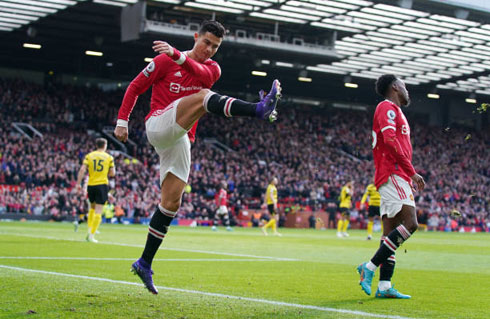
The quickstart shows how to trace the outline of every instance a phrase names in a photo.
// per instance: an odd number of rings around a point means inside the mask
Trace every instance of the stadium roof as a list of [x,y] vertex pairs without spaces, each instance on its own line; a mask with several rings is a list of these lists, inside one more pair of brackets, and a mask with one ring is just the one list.
[[[420,0],[384,1],[380,0],[210,0],[159,0],[148,2],[159,6],[173,15],[218,14],[223,18],[233,21],[231,25],[239,25],[246,29],[262,22],[276,25],[298,37],[319,33],[323,36],[330,32],[336,32],[336,39],[333,49],[338,59],[306,59],[311,63],[305,63],[303,59],[296,57],[297,61],[287,61],[282,66],[311,75],[319,72],[355,78],[375,79],[382,73],[394,73],[404,78],[407,83],[412,85],[490,95],[490,14],[486,12]],[[123,45],[120,41],[118,20],[119,8],[134,4],[138,0],[44,0],[40,1],[26,0],[0,0],[0,33],[13,32],[25,29],[29,37],[36,40],[36,32],[50,40],[67,41],[74,32],[94,34],[96,44],[103,41],[112,45],[115,51]],[[79,10],[81,2],[96,3],[104,6],[92,6]],[[279,37],[271,40],[280,43],[283,39]],[[62,9],[68,13],[59,14]],[[281,67],[279,62],[273,66]]]

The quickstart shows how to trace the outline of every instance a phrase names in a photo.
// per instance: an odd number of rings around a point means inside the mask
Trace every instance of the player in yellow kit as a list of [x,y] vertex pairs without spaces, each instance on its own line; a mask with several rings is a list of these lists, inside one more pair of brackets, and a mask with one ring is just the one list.
[[369,196],[368,206],[369,204],[368,213],[368,217],[367,234],[368,232],[367,240],[372,240],[374,217],[380,218],[380,203],[381,197],[374,183],[372,183],[367,186],[364,194],[361,200],[361,209],[363,209],[366,201]]
[[270,215],[270,219],[262,228],[264,235],[268,236],[267,228],[271,227],[274,235],[281,236],[281,234],[277,232],[278,215],[277,210],[277,202],[278,204],[277,188],[278,180],[275,176],[271,181],[266,190],[264,198],[264,202],[267,206]]
[[87,190],[90,206],[88,217],[88,228],[87,241],[96,242],[94,235],[102,220],[102,211],[104,206],[108,199],[109,182],[108,177],[115,177],[115,169],[114,160],[112,156],[106,152],[107,146],[107,140],[103,138],[96,138],[96,150],[86,155],[78,174],[76,188],[79,193],[81,190],[81,183],[87,171],[89,175]]
[[348,237],[349,235],[347,231],[349,224],[350,210],[352,206],[353,185],[353,181],[349,181],[343,186],[341,191],[339,209],[342,215],[338,222],[337,229],[337,237]]

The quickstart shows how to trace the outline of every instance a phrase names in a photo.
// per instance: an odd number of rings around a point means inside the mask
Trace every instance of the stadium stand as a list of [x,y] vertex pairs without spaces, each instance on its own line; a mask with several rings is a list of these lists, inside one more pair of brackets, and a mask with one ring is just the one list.
[[[365,186],[371,181],[373,174],[371,151],[371,113],[364,111],[352,111],[314,108],[310,106],[288,105],[288,109],[273,126],[259,122],[244,122],[240,119],[204,118],[199,124],[196,144],[192,148],[193,167],[190,178],[191,192],[185,194],[179,217],[197,220],[203,224],[214,215],[215,208],[212,200],[219,181],[227,179],[231,195],[230,202],[233,215],[237,218],[241,209],[260,209],[261,197],[269,176],[278,176],[280,180],[278,187],[279,196],[285,209],[293,204],[299,204],[303,210],[325,210],[327,202],[336,201],[340,187],[349,177],[355,181],[354,201],[359,202]],[[92,147],[88,130],[101,131],[104,126],[113,126],[123,91],[105,92],[99,89],[50,84],[46,87],[20,80],[0,79],[0,110],[1,116],[0,137],[3,142],[0,146],[0,213],[18,213],[36,215],[50,215],[56,220],[70,219],[76,212],[86,210],[86,204],[73,190],[77,174],[82,158]],[[447,128],[431,127],[412,121],[415,166],[422,174],[427,182],[427,189],[415,198],[420,218],[427,221],[429,229],[457,230],[464,226],[487,230],[490,223],[490,133],[487,127],[480,131],[455,127]],[[128,217],[149,215],[158,201],[158,160],[145,138],[143,118],[148,108],[148,96],[142,96],[133,112],[130,129],[130,137],[138,146],[129,153],[135,160],[115,152],[117,176],[111,188],[117,204],[122,207]],[[24,122],[30,124],[44,134],[42,138],[33,136],[31,140],[13,129],[11,122]],[[205,143],[206,138],[213,138],[231,150],[224,150]],[[455,219],[451,214],[455,209],[463,215]],[[361,225],[365,217],[362,213],[355,217]]]

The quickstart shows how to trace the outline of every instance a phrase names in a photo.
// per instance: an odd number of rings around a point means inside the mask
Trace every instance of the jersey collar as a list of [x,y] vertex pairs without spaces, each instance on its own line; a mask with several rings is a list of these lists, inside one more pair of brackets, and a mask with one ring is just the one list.
[[397,104],[392,101],[388,99],[383,100],[386,101],[398,107],[399,107]]

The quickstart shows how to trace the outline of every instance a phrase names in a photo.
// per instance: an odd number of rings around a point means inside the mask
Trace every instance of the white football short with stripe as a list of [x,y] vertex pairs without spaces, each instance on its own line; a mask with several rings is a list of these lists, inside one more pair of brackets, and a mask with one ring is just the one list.
[[410,184],[405,180],[398,175],[392,174],[388,179],[387,183],[384,184],[379,188],[379,192],[381,196],[380,213],[381,216],[387,215],[388,219],[394,217],[397,213],[401,211],[403,205],[415,207],[415,203],[414,198]]
[[191,162],[191,145],[187,134],[187,130],[181,127],[176,121],[177,107],[180,99],[177,99],[164,109],[154,111],[145,123],[147,137],[150,144],[154,147],[160,158],[160,186],[167,174],[171,173],[186,183],[187,183],[189,175]]

